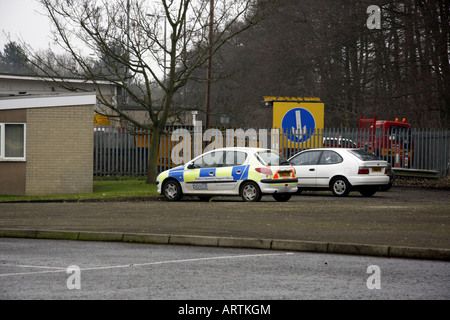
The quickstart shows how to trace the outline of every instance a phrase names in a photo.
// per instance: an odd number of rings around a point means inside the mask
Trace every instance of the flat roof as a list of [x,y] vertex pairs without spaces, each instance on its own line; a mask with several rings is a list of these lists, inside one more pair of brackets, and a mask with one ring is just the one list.
[[[0,73],[0,79],[13,80],[17,80],[40,81],[44,81],[61,82],[84,83],[93,84],[94,82],[95,81],[76,78],[64,77],[52,77],[46,76],[28,75],[10,74]],[[116,84],[106,80],[95,80],[96,83],[104,85],[111,85],[115,86]]]
[[32,108],[59,107],[69,106],[84,105],[89,105],[96,104],[97,100],[96,95],[92,93],[76,93],[72,94],[65,94],[43,95],[30,95],[22,96],[0,97],[0,111],[3,110],[25,109]]

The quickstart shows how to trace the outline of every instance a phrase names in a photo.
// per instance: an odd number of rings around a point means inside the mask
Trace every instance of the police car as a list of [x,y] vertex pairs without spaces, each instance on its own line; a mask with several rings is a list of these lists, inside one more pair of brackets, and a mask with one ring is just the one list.
[[236,148],[217,149],[207,152],[197,157],[186,164],[163,172],[158,175],[156,183],[158,192],[168,201],[176,201],[181,199],[183,195],[196,195],[202,200],[209,200],[212,196],[221,195],[240,195],[244,201],[256,202],[260,200],[263,195],[270,194],[278,201],[288,201],[297,190],[298,179],[295,174],[295,170],[284,157],[280,156],[276,151],[260,148]]

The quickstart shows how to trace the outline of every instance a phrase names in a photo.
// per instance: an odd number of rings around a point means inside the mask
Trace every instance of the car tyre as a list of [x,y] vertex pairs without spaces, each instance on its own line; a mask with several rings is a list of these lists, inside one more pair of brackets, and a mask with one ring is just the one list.
[[377,191],[377,187],[364,187],[359,189],[360,194],[365,197],[370,197],[374,195]]
[[277,193],[273,194],[273,197],[276,201],[281,202],[286,202],[290,199],[292,195],[291,194],[283,193],[279,194],[281,193]]
[[177,181],[173,180],[170,180],[166,182],[165,181],[162,187],[162,191],[165,199],[168,201],[177,201],[181,199],[182,195],[182,189],[180,185]]
[[335,196],[343,197],[348,196],[351,186],[349,182],[343,177],[338,177],[333,179],[330,186],[332,191]]
[[246,182],[242,185],[240,194],[243,200],[247,202],[257,202],[261,200],[262,194],[260,190],[258,185],[256,183],[249,181],[250,182]]

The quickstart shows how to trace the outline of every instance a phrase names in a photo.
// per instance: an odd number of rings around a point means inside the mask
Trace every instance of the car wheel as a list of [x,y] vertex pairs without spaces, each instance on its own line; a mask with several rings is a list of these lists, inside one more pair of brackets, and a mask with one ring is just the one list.
[[273,198],[277,201],[282,202],[286,202],[290,199],[292,195],[290,194],[285,193],[283,194],[275,193],[274,195],[273,193]]
[[366,197],[369,197],[374,195],[377,191],[377,187],[364,187],[359,189],[360,194]]
[[163,194],[165,199],[169,201],[177,201],[181,199],[182,195],[182,190],[180,184],[176,181],[172,180],[168,180],[170,181],[165,182],[162,188]]
[[338,196],[343,197],[348,195],[350,191],[350,185],[348,181],[343,177],[338,177],[334,179],[333,180],[331,184],[331,188],[334,195]]
[[246,182],[241,188],[241,196],[244,201],[249,202],[257,202],[261,199],[262,195],[260,190],[257,184],[253,182]]

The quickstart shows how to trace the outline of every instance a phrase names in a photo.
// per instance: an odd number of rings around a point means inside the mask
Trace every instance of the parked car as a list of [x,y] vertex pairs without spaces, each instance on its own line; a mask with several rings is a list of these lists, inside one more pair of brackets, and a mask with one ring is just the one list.
[[392,170],[392,166],[388,161],[388,169],[385,170],[390,173],[388,173],[390,179],[388,185],[386,185],[380,186],[379,191],[387,191],[391,189],[396,179],[395,173],[393,169]]
[[298,180],[299,191],[307,189],[326,189],[330,190],[337,196],[347,196],[351,190],[357,190],[364,196],[373,196],[381,187],[387,187],[390,181],[390,168],[387,162],[362,149],[356,148],[323,148],[319,149],[312,149],[303,151],[290,158],[289,162],[294,166]]
[[326,148],[357,148],[357,144],[351,140],[349,139],[338,137],[324,137],[323,140],[323,147]]
[[156,181],[158,193],[163,195],[167,201],[176,201],[181,199],[183,195],[196,195],[202,200],[209,200],[212,196],[221,195],[240,195],[244,201],[259,201],[263,195],[270,194],[278,201],[288,201],[297,190],[297,180],[294,169],[285,158],[275,151],[261,148],[223,148],[207,152],[197,157],[186,164],[159,174]]

